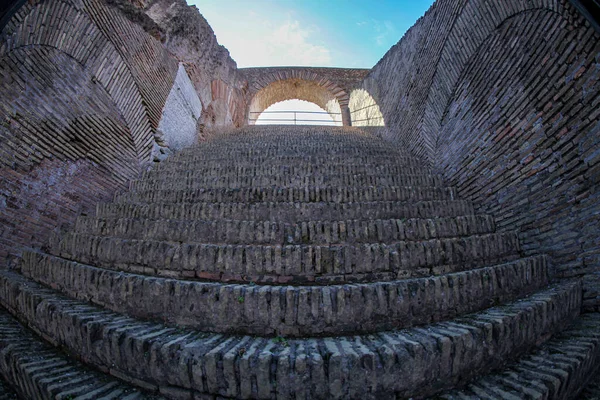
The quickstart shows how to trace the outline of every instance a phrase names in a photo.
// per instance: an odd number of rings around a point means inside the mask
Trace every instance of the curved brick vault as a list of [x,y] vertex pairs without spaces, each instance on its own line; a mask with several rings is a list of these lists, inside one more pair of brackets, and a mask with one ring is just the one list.
[[[28,0],[0,29],[0,257],[0,336],[0,399],[13,398],[11,390],[26,399],[350,399],[455,398],[484,399],[597,399],[600,390],[600,35],[571,4],[576,0],[439,0],[372,69],[281,67],[239,69],[196,8],[181,0]],[[346,127],[246,126],[250,117],[277,102],[297,97],[340,114]],[[178,148],[172,139],[186,127],[190,141]]]
[[349,107],[349,92],[365,78],[370,70],[364,69],[294,67],[266,67],[264,68],[245,68],[239,70],[241,74],[248,82],[248,108],[247,112],[249,120],[253,118],[257,118],[260,113],[270,106],[281,101],[293,99],[305,100],[314,103],[332,114],[341,112],[342,122],[345,126],[351,125]]

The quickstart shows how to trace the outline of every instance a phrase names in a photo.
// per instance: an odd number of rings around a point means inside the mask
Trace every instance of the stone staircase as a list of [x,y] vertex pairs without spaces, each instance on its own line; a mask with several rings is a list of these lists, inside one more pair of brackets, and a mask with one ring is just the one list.
[[[579,315],[583,298],[580,280],[553,282],[545,256],[521,257],[516,232],[496,232],[493,217],[478,214],[420,160],[401,149],[357,129],[313,127],[254,127],[231,132],[179,153],[131,183],[131,191],[117,195],[112,203],[98,205],[95,216],[80,216],[72,231],[54,238],[44,252],[26,252],[18,271],[0,271],[0,305],[47,342],[70,353],[70,357],[57,354],[3,311],[0,372],[24,397],[35,398],[32,387],[48,388],[45,377],[27,371],[29,354],[10,350],[31,342],[39,364],[51,367],[59,355],[72,373],[92,367],[90,385],[101,375],[120,392],[140,397],[162,396],[173,399],[390,399],[434,396],[445,399],[508,398],[570,398],[576,396],[600,361],[600,317],[596,314]],[[82,385],[64,383],[56,396],[65,399]],[[52,368],[56,380],[63,370]]]

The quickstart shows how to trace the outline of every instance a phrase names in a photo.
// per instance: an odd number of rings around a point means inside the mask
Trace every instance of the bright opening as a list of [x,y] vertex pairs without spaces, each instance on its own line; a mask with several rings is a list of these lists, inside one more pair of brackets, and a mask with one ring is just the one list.
[[351,116],[352,126],[385,126],[384,119],[379,107],[373,97],[364,89],[357,89],[350,94],[349,107]]
[[295,100],[287,100],[276,103],[264,110],[259,116],[256,121],[256,125],[317,125],[342,126],[341,116],[335,112],[338,110],[332,110],[333,115],[315,104],[307,101],[293,99]]

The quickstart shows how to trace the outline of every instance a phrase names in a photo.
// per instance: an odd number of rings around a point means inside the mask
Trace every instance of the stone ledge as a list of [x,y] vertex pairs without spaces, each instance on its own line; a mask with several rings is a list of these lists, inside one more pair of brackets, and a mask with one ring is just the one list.
[[[53,254],[71,260],[110,269],[179,278],[194,277],[212,279],[228,277],[231,281],[253,280],[257,282],[272,282],[269,277],[275,277],[279,283],[302,284],[318,281],[333,283],[345,283],[349,281],[338,281],[336,277],[345,277],[351,281],[378,281],[430,275],[466,270],[477,267],[484,262],[494,263],[514,259],[518,256],[519,246],[517,234],[513,232],[504,232],[453,238],[416,241],[401,241],[389,243],[370,243],[319,245],[241,245],[201,243],[183,243],[128,239],[72,233],[63,234],[59,243],[51,249]],[[389,277],[378,276],[382,273]],[[244,277],[256,277],[251,280]]]
[[548,284],[548,268],[544,257],[521,259],[514,262],[447,275],[399,281],[323,286],[266,286],[251,284],[226,284],[158,278],[117,272],[94,267],[43,254],[25,252],[21,272],[27,277],[77,298],[138,318],[165,322],[171,325],[186,326],[212,332],[269,336],[319,336],[364,333],[403,328],[426,323],[445,320],[519,298],[543,287]]
[[277,174],[257,176],[253,175],[229,176],[206,176],[201,173],[196,173],[189,177],[185,173],[180,173],[177,180],[173,180],[172,174],[147,177],[141,180],[130,181],[130,190],[138,191],[143,190],[180,189],[219,188],[247,188],[276,186],[282,188],[315,187],[327,187],[334,186],[357,187],[382,186],[395,187],[417,186],[430,187],[443,187],[442,179],[438,176],[428,175],[417,175],[395,174],[391,175],[359,174],[332,175],[326,174],[304,174],[300,175],[284,174]]
[[[23,398],[40,399],[69,399],[92,400],[101,398],[108,400],[126,399],[130,400],[153,399],[157,400],[162,397],[148,395],[109,376],[91,370],[80,363],[67,358],[62,352],[54,349],[32,334],[0,307],[0,375],[13,384]],[[0,384],[0,400],[17,399],[16,395],[3,391]],[[155,390],[159,389],[154,385]]]
[[258,164],[269,166],[273,166],[284,165],[294,167],[303,167],[312,164],[323,164],[328,163],[348,165],[363,164],[397,167],[410,167],[421,168],[426,167],[422,160],[403,158],[396,156],[385,156],[379,157],[375,154],[368,156],[362,156],[358,155],[334,155],[312,156],[297,155],[281,156],[249,156],[245,158],[222,157],[209,159],[195,158],[178,158],[174,157],[163,164],[159,164],[158,168],[165,168],[161,165],[184,166],[190,169],[199,167],[232,165],[233,166],[254,166]]
[[263,175],[298,176],[345,174],[396,175],[431,176],[431,169],[422,166],[416,167],[404,166],[384,165],[369,163],[330,163],[324,164],[304,163],[300,165],[269,165],[252,163],[236,164],[229,163],[194,165],[182,163],[176,164],[165,162],[159,164],[153,169],[142,174],[143,179],[159,176],[166,178],[172,178],[175,172],[182,179],[197,176],[228,177],[242,175],[254,175],[259,176]]
[[597,382],[590,381],[591,385],[578,395],[582,388],[589,379],[595,379],[591,375],[600,361],[600,313],[581,315],[576,323],[537,349],[518,360],[504,367],[497,373],[479,378],[468,384],[465,389],[452,391],[440,396],[440,398],[449,400],[468,399],[499,399],[515,400],[527,398],[554,399],[597,399],[600,394],[600,387]]
[[382,201],[396,201],[400,202],[415,201],[436,201],[453,200],[457,197],[454,189],[450,187],[396,187],[392,186],[374,187],[337,187],[339,186],[285,188],[270,186],[272,187],[230,188],[163,189],[131,191],[115,196],[115,203],[131,202],[136,203],[180,203],[213,202],[221,203],[230,202],[258,203],[269,202],[319,202],[348,203]]
[[566,282],[522,300],[448,322],[434,324],[426,327],[358,336],[312,339],[270,339],[246,336],[228,336],[168,328],[162,325],[142,322],[69,299],[11,272],[0,272],[0,302],[57,346],[64,346],[88,363],[132,379],[185,389],[196,392],[239,398],[270,398],[291,399],[297,397],[382,399],[430,395],[471,377],[476,372],[487,371],[527,350],[577,316],[581,305],[581,282]]
[[291,222],[311,220],[377,219],[384,219],[450,217],[474,214],[474,208],[471,202],[463,200],[451,201],[391,202],[330,203],[322,202],[311,203],[269,202],[248,204],[231,202],[225,203],[195,203],[181,204],[159,203],[144,204],[126,203],[98,203],[96,209],[96,216],[103,218],[123,217],[136,218],[167,219],[180,219],[184,220],[207,219],[270,220],[281,222]]
[[196,243],[261,244],[324,244],[347,243],[383,243],[448,238],[490,233],[494,232],[495,228],[493,218],[487,215],[474,215],[448,218],[420,219],[355,220],[339,221],[306,221],[295,223],[280,223],[268,221],[244,221],[223,219],[215,220],[185,220],[122,218],[112,219],[78,216],[73,232],[77,233],[100,236],[109,236],[132,239]]

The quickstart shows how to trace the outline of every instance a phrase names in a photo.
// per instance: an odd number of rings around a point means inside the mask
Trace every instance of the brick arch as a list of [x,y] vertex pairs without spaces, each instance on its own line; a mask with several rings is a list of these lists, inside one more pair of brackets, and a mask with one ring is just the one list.
[[270,106],[281,101],[293,99],[305,100],[314,103],[329,112],[341,112],[343,125],[350,125],[350,121],[348,109],[349,95],[346,90],[330,80],[312,71],[304,70],[286,69],[266,74],[253,82],[249,88],[251,94],[248,111],[249,118],[256,116]]
[[492,0],[472,0],[467,2],[461,13],[457,18],[445,42],[443,49],[437,62],[436,72],[429,90],[425,108],[418,127],[422,139],[415,144],[409,144],[415,154],[425,156],[434,161],[435,148],[442,119],[463,71],[485,41],[507,20],[522,13],[537,10],[544,10],[556,13],[568,18],[565,14],[565,7],[560,0],[547,1],[541,0],[533,0],[525,2],[516,0],[510,0],[499,2]]
[[[138,157],[138,162],[145,159],[150,150],[147,138],[151,138],[153,129],[135,80],[117,50],[86,14],[67,1],[57,1],[55,2],[42,2],[35,5],[26,4],[17,13],[18,18],[12,18],[2,31],[2,35],[8,37],[7,45],[0,49],[0,58],[19,48],[38,46],[46,46],[58,50],[72,58],[91,74],[93,80],[102,86],[113,100],[130,132],[131,139]],[[34,22],[38,26],[44,25],[44,29],[30,29]],[[55,16],[60,11],[60,19]]]
[[272,105],[282,101],[296,99],[307,101],[315,104],[330,113],[331,117],[335,120],[339,120],[341,111],[341,107],[338,99],[329,91],[315,82],[292,78],[293,79],[278,80],[271,83],[258,92],[253,96],[249,106],[249,123],[254,124],[253,118],[257,118],[262,112]]

